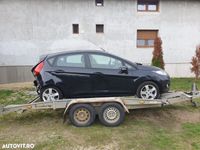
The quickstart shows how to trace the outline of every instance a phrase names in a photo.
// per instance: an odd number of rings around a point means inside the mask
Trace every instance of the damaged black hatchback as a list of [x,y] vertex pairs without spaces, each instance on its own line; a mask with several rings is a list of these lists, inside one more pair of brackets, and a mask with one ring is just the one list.
[[78,98],[101,97],[124,96],[131,96],[135,95],[141,98],[146,99],[155,99],[159,98],[161,93],[169,91],[170,77],[165,71],[155,67],[141,65],[143,64],[134,63],[119,57],[108,53],[103,51],[92,51],[86,50],[84,51],[71,51],[59,53],[51,54],[45,56],[41,59],[37,65],[32,68],[32,72],[36,80],[34,82],[39,92],[40,96],[43,101],[55,101],[64,98]]

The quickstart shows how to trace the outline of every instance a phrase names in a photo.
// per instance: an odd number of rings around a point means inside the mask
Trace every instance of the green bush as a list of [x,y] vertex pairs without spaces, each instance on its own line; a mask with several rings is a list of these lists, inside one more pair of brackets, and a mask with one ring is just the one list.
[[165,64],[164,63],[163,56],[162,45],[162,41],[160,37],[157,37],[154,41],[154,48],[152,62],[152,66],[154,66],[158,67],[162,69],[164,69]]

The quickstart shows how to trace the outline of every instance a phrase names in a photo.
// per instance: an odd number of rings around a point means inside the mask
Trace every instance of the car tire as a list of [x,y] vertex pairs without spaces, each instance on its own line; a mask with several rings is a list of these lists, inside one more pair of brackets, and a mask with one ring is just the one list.
[[124,109],[120,104],[116,103],[106,103],[102,105],[99,110],[99,114],[98,112],[99,119],[102,124],[106,126],[113,127],[120,125],[124,120],[125,116],[125,111]]
[[151,81],[146,81],[148,82],[145,82],[139,85],[139,86],[136,93],[137,97],[144,99],[148,99],[152,100],[155,99],[159,99],[160,97],[160,92],[159,88],[157,84]]
[[51,86],[43,88],[40,90],[40,99],[43,101],[47,101],[45,102],[50,101],[55,101],[63,98],[63,94],[62,93],[58,88]]
[[94,107],[92,105],[86,104],[76,104],[72,106],[69,111],[69,118],[71,122],[74,126],[81,127],[85,127],[89,126],[94,123],[96,115],[96,111]]

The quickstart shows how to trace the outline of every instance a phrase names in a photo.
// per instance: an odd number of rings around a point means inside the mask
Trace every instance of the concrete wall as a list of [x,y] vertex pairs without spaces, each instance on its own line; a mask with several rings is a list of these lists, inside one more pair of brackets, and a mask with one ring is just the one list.
[[[166,63],[166,71],[172,76],[180,77],[193,76],[190,72],[190,64],[191,58],[194,54],[196,45],[200,43],[200,22],[198,18],[200,18],[200,0],[161,0],[160,5],[160,11],[152,13],[146,12],[137,12],[137,0],[104,0],[104,7],[95,7],[95,0],[0,0],[0,66],[15,65],[32,65],[37,62],[39,55],[56,51],[60,51],[72,49],[95,49],[101,47],[112,53],[135,62],[150,63],[152,56],[152,48],[141,49],[136,47],[136,37],[137,29],[159,29],[159,33],[163,41],[164,59]],[[78,23],[80,27],[80,35],[72,35],[72,24]],[[95,24],[104,24],[104,34],[96,34],[95,29]]]
[[31,70],[32,66],[0,66],[0,84],[5,83],[22,82],[33,81],[33,76],[30,70]]

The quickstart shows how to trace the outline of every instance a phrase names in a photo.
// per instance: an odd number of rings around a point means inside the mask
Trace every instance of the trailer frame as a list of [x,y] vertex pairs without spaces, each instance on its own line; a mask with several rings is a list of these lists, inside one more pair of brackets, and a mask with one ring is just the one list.
[[[66,99],[62,99],[57,101],[41,102],[39,97],[37,97],[26,104],[9,105],[4,107],[0,106],[0,114],[4,114],[12,112],[23,112],[29,110],[35,110],[54,109],[52,110],[60,109],[64,109],[63,118],[63,123],[64,121],[65,123],[67,114],[71,112],[69,111],[76,105],[82,106],[86,104],[91,106],[95,108],[95,113],[99,115],[103,113],[99,112],[102,111],[101,108],[105,104],[109,104],[113,106],[115,104],[120,105],[124,112],[125,113],[125,112],[129,113],[129,110],[135,109],[148,108],[162,107],[168,105],[172,105],[176,103],[180,103],[186,101],[187,101],[191,102],[193,106],[197,106],[199,105],[192,100],[195,98],[199,98],[200,96],[200,92],[195,92],[197,93],[191,92],[192,93],[176,92],[167,92],[169,93],[162,94],[160,99],[148,100],[143,99],[132,96],[128,97],[110,97],[92,98],[88,98]],[[115,124],[105,124],[104,122],[104,125],[111,126],[115,126],[117,125]],[[89,126],[87,125],[79,125],[75,124],[73,125],[80,126]],[[69,120],[73,120],[72,116],[68,116],[72,119]],[[121,121],[117,126],[118,125],[122,123]],[[100,118],[102,117],[101,115]]]

